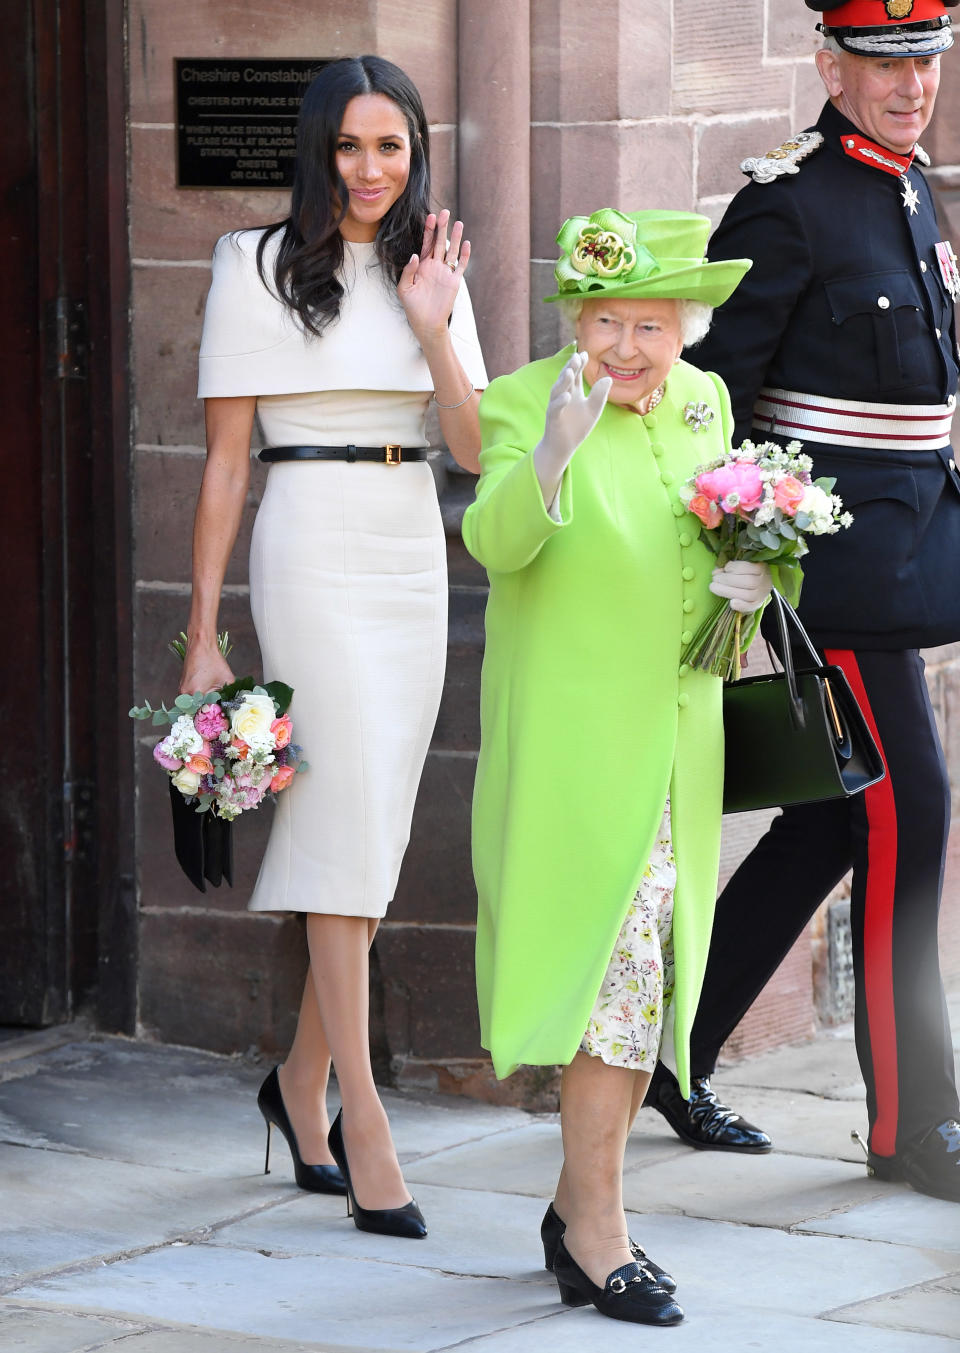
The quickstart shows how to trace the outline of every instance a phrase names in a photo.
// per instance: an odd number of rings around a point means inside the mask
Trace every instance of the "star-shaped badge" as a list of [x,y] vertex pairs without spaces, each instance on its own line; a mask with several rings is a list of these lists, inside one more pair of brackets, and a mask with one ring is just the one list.
[[903,187],[902,202],[912,216],[918,213],[919,195],[907,177],[903,176],[901,180]]

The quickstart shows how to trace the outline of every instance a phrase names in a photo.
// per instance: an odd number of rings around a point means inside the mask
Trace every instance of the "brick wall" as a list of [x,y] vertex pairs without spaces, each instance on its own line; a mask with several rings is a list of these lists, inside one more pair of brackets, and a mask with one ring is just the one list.
[[[131,236],[133,254],[137,625],[136,696],[160,697],[174,688],[177,666],[163,645],[186,622],[190,521],[202,466],[202,417],[195,395],[197,346],[212,243],[226,229],[273,220],[285,212],[283,196],[256,192],[179,190],[174,185],[172,57],[177,56],[333,56],[371,49],[399,62],[419,84],[431,122],[438,201],[452,204],[459,182],[476,251],[471,278],[490,371],[508,370],[525,356],[549,353],[563,342],[556,312],[538,301],[550,288],[555,234],[565,216],[605,205],[699,209],[716,221],[741,182],[739,160],[767,149],[815,119],[823,96],[812,58],[816,43],[811,14],[796,0],[743,0],[736,6],[706,6],[693,0],[516,0],[424,0],[412,24],[407,3],[278,0],[267,8],[251,0],[130,0]],[[447,683],[400,887],[374,952],[374,1025],[380,1066],[397,1080],[549,1104],[553,1085],[548,1072],[495,1085],[478,1046],[472,974],[474,897],[469,862],[469,806],[478,735],[477,705],[485,579],[459,543],[459,520],[473,486],[440,458],[435,464],[449,543],[451,622]],[[138,781],[141,1019],[146,1033],[220,1049],[283,1048],[292,1027],[305,959],[299,922],[244,911],[270,821],[264,808],[238,831],[238,886],[200,896],[178,875],[170,854],[164,784],[150,764],[144,738]],[[808,1035],[816,1021],[814,967],[822,967],[826,925],[822,915],[803,937],[728,1046],[732,1056]],[[955,55],[945,59],[945,88],[927,146],[946,168],[936,174],[956,242],[960,234],[960,72]],[[222,618],[234,636],[236,670],[255,670],[258,659],[247,606],[245,549],[263,478],[256,471],[241,535],[228,576]],[[931,654],[931,682],[950,757],[960,777],[960,648]],[[727,876],[764,827],[764,814],[727,820],[722,869]],[[957,858],[944,909],[945,965],[960,974],[960,863]],[[501,286],[517,253],[530,259],[530,311],[521,285]]]

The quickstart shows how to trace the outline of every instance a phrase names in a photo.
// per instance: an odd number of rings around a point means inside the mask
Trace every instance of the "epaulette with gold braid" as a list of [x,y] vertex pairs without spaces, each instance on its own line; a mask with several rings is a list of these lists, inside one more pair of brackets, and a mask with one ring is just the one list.
[[740,169],[761,184],[771,183],[784,176],[798,174],[800,163],[821,148],[824,138],[819,131],[806,131],[794,135],[763,156],[746,158],[741,164]]

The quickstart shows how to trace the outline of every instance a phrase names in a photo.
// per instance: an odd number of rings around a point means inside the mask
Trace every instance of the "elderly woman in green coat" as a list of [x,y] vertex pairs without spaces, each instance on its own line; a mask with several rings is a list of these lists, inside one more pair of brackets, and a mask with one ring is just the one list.
[[744,613],[759,611],[771,587],[763,564],[731,563],[719,571],[678,491],[698,466],[728,451],[733,421],[723,382],[681,360],[681,350],[705,334],[713,307],[729,297],[751,262],[703,260],[709,221],[685,212],[604,210],[566,222],[558,236],[557,295],[575,320],[575,344],[491,383],[480,404],[482,478],[462,524],[467,548],[490,574],[481,700],[482,734],[474,803],[473,852],[478,894],[477,979],[483,1041],[501,1078],[523,1065],[563,1064],[561,1112],[564,1165],[542,1228],[545,1255],[566,1304],[587,1304],[614,1318],[667,1325],[682,1319],[673,1279],[628,1238],[620,1184],[626,1139],[659,1053],[673,1062],[682,1087],[688,1084],[688,1039],[708,950],[718,872],[723,756],[720,679],[683,663],[683,650],[720,595]]

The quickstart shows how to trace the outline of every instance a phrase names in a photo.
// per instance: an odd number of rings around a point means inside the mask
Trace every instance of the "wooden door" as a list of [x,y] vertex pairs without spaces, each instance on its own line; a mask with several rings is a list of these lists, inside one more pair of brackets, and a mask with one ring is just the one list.
[[126,462],[124,346],[126,262],[123,195],[122,0],[32,0],[8,9],[6,75],[0,86],[0,183],[0,240],[6,273],[0,293],[0,367],[4,374],[4,435],[0,440],[5,586],[0,618],[0,702],[6,734],[0,748],[0,1024],[41,1025],[67,1018],[84,1007],[103,1006],[109,1027],[131,1026],[132,890],[129,857],[132,823],[119,812],[120,791],[131,779],[118,738],[118,705],[126,696],[120,652],[129,647],[128,491],[122,469]]

